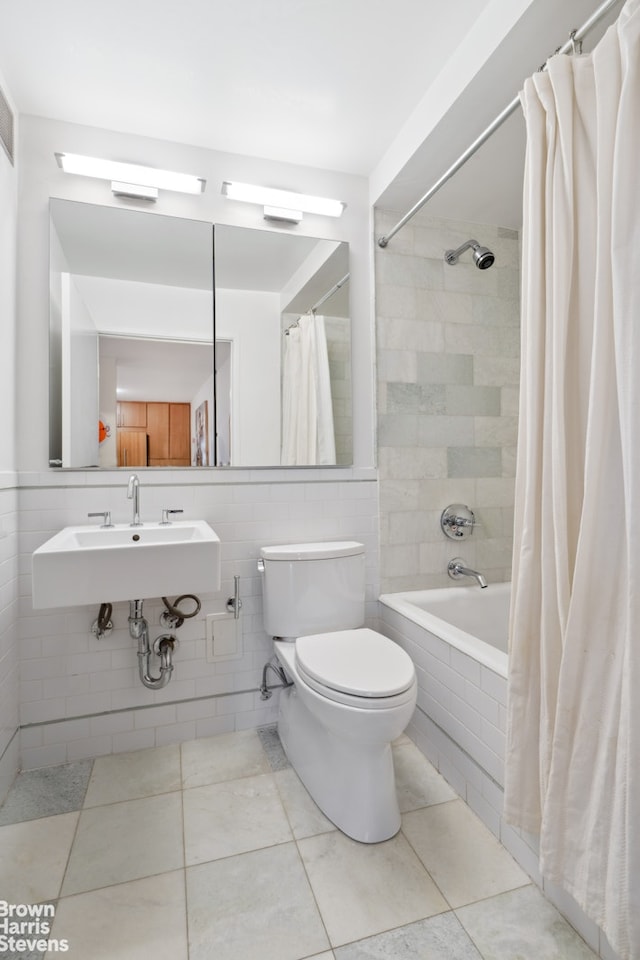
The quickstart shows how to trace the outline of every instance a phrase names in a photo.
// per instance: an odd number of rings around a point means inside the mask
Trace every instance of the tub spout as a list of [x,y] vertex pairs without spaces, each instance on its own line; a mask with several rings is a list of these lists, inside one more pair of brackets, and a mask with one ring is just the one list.
[[450,560],[447,568],[449,576],[453,579],[457,579],[461,577],[470,577],[476,580],[481,588],[486,588],[488,584],[483,576],[479,572],[465,566],[461,558],[455,558]]

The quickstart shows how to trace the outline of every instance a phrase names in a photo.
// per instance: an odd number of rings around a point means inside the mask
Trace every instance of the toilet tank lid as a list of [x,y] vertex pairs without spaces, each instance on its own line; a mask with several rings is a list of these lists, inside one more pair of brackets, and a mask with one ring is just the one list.
[[334,542],[319,542],[277,545],[260,548],[260,556],[266,560],[286,561],[299,560],[314,560],[359,555],[364,553],[364,544],[354,541],[338,541]]

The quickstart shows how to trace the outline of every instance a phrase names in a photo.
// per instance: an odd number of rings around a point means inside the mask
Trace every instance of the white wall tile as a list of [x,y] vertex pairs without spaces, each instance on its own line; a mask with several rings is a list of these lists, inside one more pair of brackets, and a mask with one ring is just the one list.
[[[143,508],[153,512],[170,499],[212,523],[222,539],[222,590],[203,597],[201,613],[179,630],[171,683],[161,691],[146,690],[138,678],[137,648],[127,629],[128,603],[115,603],[112,616],[115,628],[111,636],[99,641],[89,632],[97,611],[92,607],[33,612],[30,601],[30,555],[33,549],[67,523],[83,523],[89,510],[106,503],[113,510],[127,509],[124,487],[119,475],[82,473],[46,476],[24,475],[19,497],[23,523],[19,559],[22,596],[19,624],[22,659],[22,723],[45,723],[41,730],[46,739],[33,742],[33,727],[25,727],[25,765],[59,762],[61,739],[68,730],[64,759],[90,753],[127,750],[259,724],[274,714],[274,704],[255,703],[263,665],[272,654],[272,642],[262,628],[261,582],[255,565],[262,544],[328,539],[359,539],[365,544],[369,608],[375,612],[379,586],[377,539],[377,483],[373,471],[335,471],[309,470],[302,480],[283,470],[252,474],[237,471],[222,484],[218,474],[207,476],[211,483],[172,471],[170,489],[161,473],[145,473],[143,480]],[[241,575],[243,658],[209,664],[205,656],[205,616],[223,610],[236,574]],[[150,624],[152,637],[164,631],[159,622],[161,602],[145,601],[144,613]],[[51,722],[86,717],[86,730]],[[0,490],[0,525],[2,521],[2,494]]]

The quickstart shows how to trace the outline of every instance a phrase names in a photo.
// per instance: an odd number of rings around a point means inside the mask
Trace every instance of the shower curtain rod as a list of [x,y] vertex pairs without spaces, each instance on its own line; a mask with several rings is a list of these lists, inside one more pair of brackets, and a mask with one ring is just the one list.
[[[328,292],[323,295],[317,303],[306,311],[307,314],[315,314],[316,310],[338,291],[350,278],[350,273],[347,273],[344,277],[339,280]],[[298,320],[288,326],[284,332],[286,336],[291,328],[298,326]]]
[[[520,98],[518,94],[436,182],[395,226],[386,234],[380,237],[377,242],[381,248],[385,248],[396,233],[404,226],[477,151],[509,117],[520,105]],[[579,29],[573,31],[569,39],[555,51],[554,55],[566,53],[585,37],[590,31],[620,0],[605,0]],[[545,69],[546,61],[540,69]]]
[[307,311],[313,313],[331,297],[350,279],[350,273],[347,273],[344,277],[339,280],[329,291],[322,296],[318,302]]

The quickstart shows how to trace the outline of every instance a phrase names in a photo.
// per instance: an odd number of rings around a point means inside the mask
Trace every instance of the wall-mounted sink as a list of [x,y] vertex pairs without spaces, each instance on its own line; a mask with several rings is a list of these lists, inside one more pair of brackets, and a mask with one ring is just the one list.
[[36,550],[32,556],[33,605],[36,609],[110,602],[194,593],[210,593],[220,589],[220,540],[207,521],[175,521],[170,524],[146,523],[138,527],[122,524],[107,528],[92,526],[74,526],[66,527]]

